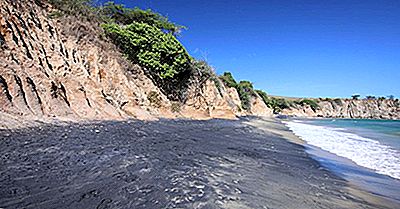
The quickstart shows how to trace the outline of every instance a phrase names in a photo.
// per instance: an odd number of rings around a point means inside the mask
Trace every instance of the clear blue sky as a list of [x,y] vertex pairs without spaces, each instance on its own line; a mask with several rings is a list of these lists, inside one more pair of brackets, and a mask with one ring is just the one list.
[[274,95],[309,97],[348,97],[353,94],[384,96],[391,94],[400,97],[400,0],[258,0],[218,0],[212,1],[194,0],[118,0],[116,2],[132,7],[137,6],[144,9],[150,8],[164,15],[168,16],[170,20],[188,27],[179,38],[191,54],[198,58],[206,57],[209,63],[220,73],[231,71],[237,80],[251,80],[255,87]]

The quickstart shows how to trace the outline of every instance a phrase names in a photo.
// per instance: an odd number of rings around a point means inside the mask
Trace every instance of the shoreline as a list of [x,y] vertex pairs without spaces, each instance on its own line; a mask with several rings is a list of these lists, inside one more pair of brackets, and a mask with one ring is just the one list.
[[[347,189],[352,193],[366,199],[373,200],[373,202],[377,204],[381,204],[388,207],[392,207],[396,205],[400,205],[400,199],[394,199],[393,197],[385,196],[384,197],[384,193],[373,194],[373,188],[367,188],[367,186],[360,183],[362,180],[358,179],[354,176],[350,177],[349,175],[355,175],[356,171],[343,173],[336,168],[338,162],[342,166],[346,166],[352,170],[356,169],[363,170],[359,172],[368,172],[374,175],[382,178],[382,176],[387,179],[398,181],[399,180],[392,177],[377,173],[367,168],[362,167],[356,164],[350,160],[346,158],[341,157],[315,146],[310,145],[305,141],[298,136],[288,127],[281,121],[290,119],[294,120],[299,119],[311,119],[315,120],[322,119],[320,120],[327,119],[327,120],[336,118],[295,117],[283,118],[262,118],[263,122],[265,120],[270,122],[274,121],[278,121],[281,125],[285,127],[283,131],[276,131],[276,127],[271,129],[268,125],[263,125],[261,120],[256,120],[256,123],[250,123],[248,124],[253,125],[263,130],[268,132],[272,132],[276,134],[281,134],[283,138],[293,143],[298,144],[303,146],[307,153],[309,153],[311,158],[315,160],[322,166],[326,168],[331,172],[343,178],[347,181]],[[356,118],[356,120],[390,120],[397,121],[392,119],[362,119]],[[338,118],[343,119],[353,120],[355,119],[349,118]],[[324,161],[329,161],[328,163],[324,163]],[[327,164],[336,164],[329,166]],[[378,180],[385,181],[380,179]],[[322,159],[324,160],[317,160]]]
[[398,204],[389,202],[352,186],[347,182],[322,166],[305,151],[304,143],[277,119],[246,117],[236,121],[216,119],[206,121],[182,120],[136,121],[138,120],[59,124],[52,126],[47,124],[11,132],[0,130],[0,141],[3,166],[0,170],[4,177],[0,181],[0,187],[3,192],[0,199],[0,207],[8,208],[19,207],[65,207],[84,208],[107,205],[116,208],[136,207],[141,208],[183,207],[188,208],[285,208],[392,208]]

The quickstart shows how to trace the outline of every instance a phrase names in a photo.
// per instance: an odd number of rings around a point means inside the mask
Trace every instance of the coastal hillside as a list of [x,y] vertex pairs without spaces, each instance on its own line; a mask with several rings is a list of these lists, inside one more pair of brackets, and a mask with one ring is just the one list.
[[[0,41],[1,45],[0,60],[0,110],[4,113],[31,118],[50,117],[80,119],[117,119],[130,117],[142,119],[150,119],[156,117],[210,118],[215,117],[232,118],[242,115],[251,114],[268,116],[273,113],[263,103],[260,97],[252,95],[248,109],[242,108],[237,90],[224,85],[206,62],[194,60],[185,52],[185,68],[178,76],[162,78],[155,75],[151,65],[142,60],[129,59],[129,54],[114,40],[120,40],[104,26],[105,21],[91,11],[90,5],[84,5],[85,1],[42,1],[24,0],[20,1],[6,0],[0,2]],[[185,51],[173,35],[167,36],[174,47],[181,47],[180,51]],[[75,15],[74,10],[81,12],[87,8],[87,16]],[[155,32],[162,38],[166,38],[159,29],[155,27]],[[136,48],[127,52],[135,53],[144,49]],[[112,22],[109,27],[125,27]],[[108,7],[114,9],[120,6],[115,4]],[[76,7],[73,2],[84,4]],[[172,70],[165,72],[176,72],[170,65]]]
[[304,100],[298,100],[297,102],[293,102],[286,108],[282,110],[281,114],[292,116],[305,117],[314,117],[337,118],[348,118],[371,119],[400,119],[400,103],[398,99],[371,98],[367,99],[331,99],[326,99]]
[[254,88],[250,81],[236,81],[231,73],[227,72],[218,76],[210,65],[206,61],[193,58],[186,50],[177,37],[185,27],[171,22],[165,17],[150,10],[132,9],[111,2],[101,6],[92,6],[89,0],[23,0],[19,1],[5,0],[0,2],[0,113],[18,117],[35,119],[48,118],[93,120],[134,118],[143,119],[150,119],[162,117],[203,119],[214,118],[234,118],[247,115],[268,116],[276,114],[305,117],[400,119],[400,107],[398,99],[294,99],[268,96],[266,92]]

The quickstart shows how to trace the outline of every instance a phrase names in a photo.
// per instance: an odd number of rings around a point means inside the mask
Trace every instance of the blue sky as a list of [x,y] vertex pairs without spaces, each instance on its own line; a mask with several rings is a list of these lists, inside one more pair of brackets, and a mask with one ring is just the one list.
[[198,58],[206,58],[219,74],[230,70],[237,80],[251,80],[256,88],[262,89],[273,95],[308,97],[348,97],[353,94],[384,96],[391,94],[400,97],[400,0],[394,0],[231,0],[217,0],[213,1],[195,0],[117,0],[116,2],[132,7],[137,6],[144,9],[150,8],[168,17],[172,21],[189,27],[179,38],[192,55]]

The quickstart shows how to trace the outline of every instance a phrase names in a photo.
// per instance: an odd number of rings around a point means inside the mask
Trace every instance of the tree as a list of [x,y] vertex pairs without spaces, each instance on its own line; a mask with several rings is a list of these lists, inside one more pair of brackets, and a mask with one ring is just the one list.
[[367,95],[366,98],[366,99],[371,100],[377,99],[376,98],[376,97],[371,95]]
[[351,96],[353,98],[351,99],[357,100],[361,97],[360,96],[359,94],[355,94]]
[[387,99],[394,100],[394,96],[392,95],[390,95],[386,97],[389,98]]

